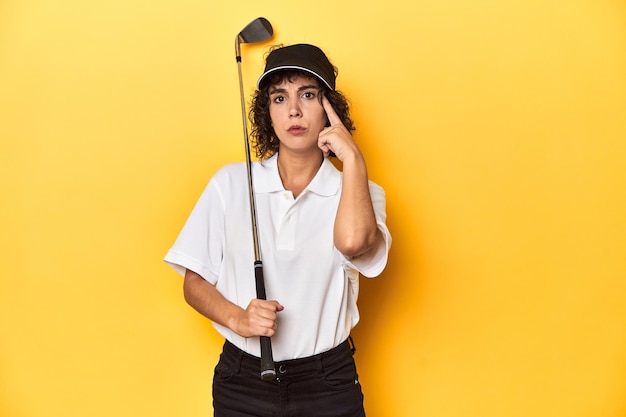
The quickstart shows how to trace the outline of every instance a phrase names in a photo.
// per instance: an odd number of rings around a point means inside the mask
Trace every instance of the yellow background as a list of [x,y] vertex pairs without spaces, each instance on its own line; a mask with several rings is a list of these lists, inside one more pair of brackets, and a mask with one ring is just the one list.
[[[0,3],[0,339],[0,416],[13,417],[211,416],[211,375],[222,342],[210,325],[182,301],[181,279],[161,261],[208,179],[221,164],[244,159],[234,41],[239,30],[258,15],[270,19],[276,31],[275,43],[311,42],[323,47],[340,70],[337,86],[351,98],[359,142],[368,160],[370,177],[387,189],[389,225],[394,237],[389,266],[379,279],[363,282],[360,303],[364,319],[355,332],[358,362],[369,416],[426,417],[614,417],[626,415],[626,7],[623,0],[401,1],[374,2],[323,0],[308,3],[192,0],[139,1],[5,0]],[[267,44],[243,47],[246,93],[251,93]]]

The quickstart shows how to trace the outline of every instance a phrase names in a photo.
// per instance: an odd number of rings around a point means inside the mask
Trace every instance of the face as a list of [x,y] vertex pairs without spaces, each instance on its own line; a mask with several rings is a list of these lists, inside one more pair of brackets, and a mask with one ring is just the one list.
[[273,85],[269,89],[270,106],[269,107],[273,128],[280,142],[280,150],[308,151],[320,150],[317,144],[319,134],[326,125],[327,120],[325,111],[321,103],[319,83],[315,77],[297,76],[290,79],[284,79],[281,83]]

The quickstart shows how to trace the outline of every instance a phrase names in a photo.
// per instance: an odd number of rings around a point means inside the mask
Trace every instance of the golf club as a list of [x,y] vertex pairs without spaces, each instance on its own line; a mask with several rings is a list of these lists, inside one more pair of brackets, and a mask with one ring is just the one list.
[[[252,177],[250,148],[248,135],[244,91],[242,77],[240,43],[259,43],[270,39],[273,35],[273,29],[269,21],[265,18],[259,17],[251,22],[237,35],[235,43],[236,57],[238,68],[242,118],[245,144],[249,197],[252,227],[255,260],[254,265],[256,290],[258,299],[266,300],[266,294],[264,281],[263,266],[260,251],[257,224],[256,208]],[[276,375],[271,346],[271,341],[270,337],[260,336],[261,363],[261,368],[260,375],[263,380],[271,381],[275,379]]]

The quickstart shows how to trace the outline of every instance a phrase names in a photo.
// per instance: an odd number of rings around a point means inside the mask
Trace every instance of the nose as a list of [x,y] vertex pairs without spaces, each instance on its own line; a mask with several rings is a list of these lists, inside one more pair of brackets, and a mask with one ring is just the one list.
[[297,100],[291,100],[290,103],[289,112],[289,116],[292,117],[297,117],[301,116],[301,110],[299,104]]

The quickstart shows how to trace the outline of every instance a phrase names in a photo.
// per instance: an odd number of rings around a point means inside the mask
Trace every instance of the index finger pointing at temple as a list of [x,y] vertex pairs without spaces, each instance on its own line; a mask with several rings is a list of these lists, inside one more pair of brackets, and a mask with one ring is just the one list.
[[331,125],[338,125],[343,124],[341,119],[337,114],[331,104],[328,100],[327,97],[323,96],[322,103],[326,113],[329,121]]

